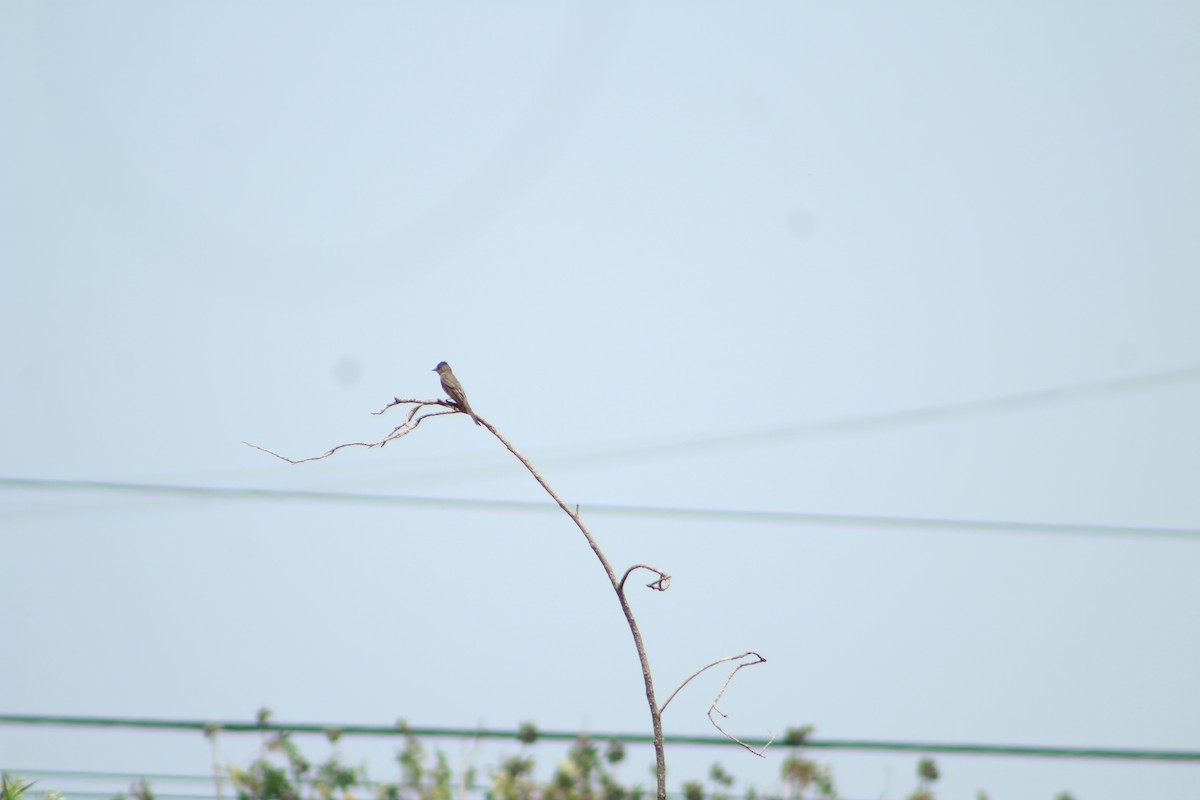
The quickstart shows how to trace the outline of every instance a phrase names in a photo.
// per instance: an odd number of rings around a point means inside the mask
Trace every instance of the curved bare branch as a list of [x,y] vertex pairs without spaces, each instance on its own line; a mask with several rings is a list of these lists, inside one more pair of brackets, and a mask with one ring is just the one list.
[[773,733],[765,745],[760,749],[756,749],[742,740],[724,730],[713,717],[714,711],[727,719],[729,715],[722,711],[717,704],[738,671],[745,667],[752,666],[766,662],[766,659],[756,652],[750,651],[737,658],[751,656],[755,659],[739,664],[728,675],[720,690],[714,698],[710,706],[707,716],[715,728],[725,736],[759,757],[765,757],[765,752],[774,739]]
[[764,662],[765,658],[753,651],[748,652],[734,656],[726,657],[716,660],[698,670],[682,682],[670,695],[661,707],[660,711],[664,712],[669,704],[674,698],[687,684],[706,671],[720,664],[738,660],[752,656],[762,660],[740,665],[730,674],[714,702],[721,696],[732,677],[733,673],[742,667]]
[[670,586],[671,576],[663,571],[650,565],[638,564],[629,568],[625,573],[621,579],[617,590],[619,594],[624,595],[624,590],[625,584],[630,575],[636,570],[643,569],[653,572],[659,576],[658,580],[646,584],[647,588],[662,592],[667,590]]
[[378,447],[383,445],[379,442],[372,443],[362,442],[353,442],[340,444],[320,455],[296,459],[291,458],[269,449],[243,440],[242,443],[252,448],[274,456],[293,465],[323,459],[332,455],[339,450],[348,447]]
[[[615,572],[586,525],[577,507],[572,509],[549,484],[532,463],[511,442],[485,420],[484,424],[523,465],[536,481],[569,517],[584,536],[589,546],[600,562],[617,596],[632,636],[642,669],[645,692],[652,722],[656,760],[657,794],[659,800],[666,800],[666,768],[661,717],[655,696],[648,658],[636,620],[623,589],[624,578],[618,582]],[[657,583],[663,583],[664,578],[670,579],[664,574]]]

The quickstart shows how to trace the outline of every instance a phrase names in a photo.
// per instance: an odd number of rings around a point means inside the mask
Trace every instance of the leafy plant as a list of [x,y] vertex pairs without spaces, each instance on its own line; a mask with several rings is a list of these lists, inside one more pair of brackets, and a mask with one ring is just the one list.
[[33,786],[35,782],[24,782],[20,778],[5,773],[0,776],[0,800],[18,800]]
[[784,742],[790,749],[781,769],[781,775],[789,800],[838,800],[830,768],[806,758],[803,748],[814,729],[810,724],[799,728],[789,728],[785,734]]
[[908,800],[935,800],[931,785],[941,777],[936,764],[932,759],[924,758],[919,761],[917,766],[918,788],[909,796]]
[[[230,766],[229,777],[239,800],[355,800],[351,790],[366,782],[365,768],[348,766],[336,746],[342,733],[334,728],[326,732],[326,736],[332,747],[332,752],[324,762],[314,765],[294,742],[288,731],[272,729],[270,725],[270,709],[262,708],[258,713],[258,725],[264,734],[259,756],[246,768]],[[135,798],[135,800],[152,800],[152,798]]]

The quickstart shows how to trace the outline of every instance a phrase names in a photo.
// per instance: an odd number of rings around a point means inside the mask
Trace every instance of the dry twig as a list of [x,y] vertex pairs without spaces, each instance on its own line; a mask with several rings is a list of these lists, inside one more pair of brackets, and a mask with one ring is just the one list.
[[724,730],[713,717],[714,711],[726,719],[730,716],[719,709],[717,704],[738,671],[745,667],[765,663],[766,659],[756,652],[751,651],[734,658],[753,657],[754,660],[739,664],[728,675],[720,690],[714,698],[710,706],[707,716],[715,728],[728,738],[734,741],[752,753],[760,757],[765,757],[765,752],[774,739],[773,734],[766,744],[759,750]]
[[[241,442],[250,447],[274,456],[293,465],[325,459],[345,448],[354,447],[381,448],[390,442],[400,438],[416,429],[424,420],[432,417],[455,413],[462,413],[453,403],[443,400],[402,399],[397,397],[372,415],[381,415],[394,406],[404,404],[415,405],[408,413],[404,423],[396,427],[383,439],[373,442],[352,442],[340,444],[319,455],[294,459],[264,447],[245,441]],[[450,409],[446,411],[436,411],[424,414],[418,413],[429,406],[440,406]],[[484,423],[491,429],[490,424]]]

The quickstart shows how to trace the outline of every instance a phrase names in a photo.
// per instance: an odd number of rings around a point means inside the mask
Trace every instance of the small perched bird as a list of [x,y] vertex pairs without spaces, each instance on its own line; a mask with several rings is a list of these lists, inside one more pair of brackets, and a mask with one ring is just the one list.
[[439,363],[434,370],[439,374],[443,390],[458,407],[462,411],[471,416],[477,426],[482,424],[472,411],[461,383],[457,379],[448,363],[443,361]]

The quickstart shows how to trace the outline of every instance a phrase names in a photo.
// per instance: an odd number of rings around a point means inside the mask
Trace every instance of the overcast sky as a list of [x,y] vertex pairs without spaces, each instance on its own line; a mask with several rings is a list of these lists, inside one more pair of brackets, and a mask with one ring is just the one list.
[[[296,457],[387,435],[400,415],[370,416],[393,396],[440,397],[434,365],[450,361],[479,413],[501,429],[587,519],[617,569],[650,562],[675,576],[671,592],[633,597],[661,694],[709,660],[754,648],[769,662],[741,674],[723,704],[732,732],[753,738],[811,722],[821,738],[1200,749],[1200,537],[1147,529],[1200,529],[1200,6],[1192,3],[530,3],[526,4],[13,2],[0,3],[0,340],[0,477],[550,502],[495,438],[460,415],[435,418],[398,443],[294,467],[243,445],[245,439]],[[248,720],[264,704],[282,721],[508,727],[647,733],[650,727],[630,636],[599,565],[565,515],[439,506],[38,489],[0,483],[0,712]],[[1196,798],[1195,765],[942,757],[941,797],[1046,798]],[[204,773],[210,756],[201,737],[0,727],[0,768]],[[1064,530],[604,514],[603,504],[1081,526]],[[846,798],[900,798],[912,788],[916,756],[822,752]],[[771,788],[784,757],[676,748],[667,753],[674,787],[717,758],[744,783]],[[671,703],[666,731],[704,735],[716,674]],[[384,778],[390,745],[348,742]],[[641,779],[652,753],[633,749],[629,777]],[[254,746],[229,736],[222,754],[234,762]]]

